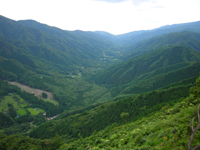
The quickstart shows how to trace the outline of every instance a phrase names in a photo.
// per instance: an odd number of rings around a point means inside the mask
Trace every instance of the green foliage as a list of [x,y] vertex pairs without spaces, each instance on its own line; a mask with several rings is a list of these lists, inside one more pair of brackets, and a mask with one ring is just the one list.
[[129,116],[125,115],[127,117],[126,120],[128,122],[132,121],[137,120],[152,113],[152,112],[160,110],[163,106],[167,105],[172,106],[177,102],[182,100],[182,97],[186,97],[189,95],[189,91],[191,84],[187,85],[181,85],[163,90],[154,91],[139,95],[129,97],[120,100],[107,103],[97,106],[93,109],[90,110],[89,108],[81,109],[78,111],[65,112],[55,120],[49,121],[32,130],[29,135],[32,137],[44,139],[54,137],[57,133],[64,138],[66,142],[68,142],[78,138],[78,134],[81,134],[82,137],[86,137],[92,134],[94,130],[98,131],[102,130],[108,126],[110,126],[114,123],[118,124],[123,124],[125,120],[121,119],[121,115],[124,111],[129,114]]
[[196,76],[198,73],[200,68],[199,67],[199,63],[195,63],[195,64],[190,65],[186,67],[179,69],[175,71],[160,75],[158,75],[154,77],[148,79],[144,81],[140,81],[140,82],[134,85],[130,85],[130,86],[122,90],[124,91],[120,92],[124,94],[127,93],[134,93],[138,94],[143,93],[157,89],[161,88],[170,84],[170,83],[172,84],[182,80],[190,78]]
[[1,128],[5,126],[10,126],[14,124],[14,120],[10,117],[9,116],[4,114],[5,113],[0,112],[0,128]]
[[34,119],[33,124],[38,126],[39,125],[45,122],[46,121],[46,117],[45,119],[44,116],[41,114],[40,114],[34,117]]
[[[81,140],[77,140],[61,146],[61,149],[70,149],[72,144],[74,149],[77,149],[85,147],[92,149],[144,149],[187,149],[187,144],[189,140],[191,134],[191,130],[188,118],[197,117],[196,112],[196,107],[200,102],[200,98],[194,98],[194,95],[190,95],[190,96],[180,101],[174,105],[171,105],[170,102],[165,103],[159,111],[155,111],[150,113],[147,117],[141,117],[137,120],[133,122],[129,122],[128,124],[116,127],[115,125],[109,126],[102,130],[98,132],[96,132],[90,136],[86,138]],[[199,140],[200,134],[196,133],[192,146],[193,147],[198,144],[199,144]],[[145,105],[139,109],[144,112],[148,107]],[[197,121],[195,121],[193,126],[197,126]],[[197,79],[197,86],[198,84],[198,78]],[[145,97],[148,98],[149,96]]]
[[61,138],[57,136],[55,138],[51,139],[41,140],[37,139],[33,139],[27,136],[13,135],[11,135],[7,136],[1,133],[0,134],[0,145],[2,150],[11,149],[9,150],[14,149],[22,150],[25,149],[34,149],[34,150],[38,149],[51,150],[55,150],[59,148],[62,143],[63,145]]
[[42,96],[43,98],[47,98],[47,94],[43,92],[42,91]]
[[14,125],[8,128],[4,128],[4,133],[7,135],[11,135],[12,134],[26,132],[31,129],[30,127],[30,123],[26,123],[18,124],[15,123]]
[[8,108],[10,109],[8,110],[9,112],[9,114],[13,119],[18,116],[17,115],[15,108],[13,106]]
[[129,113],[122,112],[120,116],[122,118],[124,125],[126,121],[126,119],[129,115]]
[[195,98],[199,98],[200,96],[200,78],[199,76],[196,80],[196,86],[192,87],[191,86],[190,93],[194,95]]
[[[162,149],[187,149],[187,144],[189,141],[191,131],[188,118],[195,116],[196,118],[196,102],[198,106],[200,99],[195,99],[191,96],[184,99],[180,102],[170,107],[166,108],[164,107],[160,110],[146,117],[141,118],[136,121],[125,124],[127,125],[115,126],[110,126],[100,131],[95,133],[88,137],[81,140],[77,140],[61,146],[60,149],[71,149],[73,144],[73,149],[79,149],[83,148],[88,147],[88,149],[141,149],[145,150]],[[198,132],[195,137],[193,145],[198,145],[199,141],[200,134]],[[175,111],[178,107],[180,111]]]

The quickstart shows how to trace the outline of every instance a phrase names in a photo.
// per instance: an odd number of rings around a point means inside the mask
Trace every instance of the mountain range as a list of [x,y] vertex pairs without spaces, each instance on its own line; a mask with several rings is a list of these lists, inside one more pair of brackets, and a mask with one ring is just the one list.
[[[137,132],[138,136],[128,134],[127,130],[134,130],[129,126],[133,125],[136,129],[140,125],[144,125],[144,121],[149,122],[149,118],[155,118],[157,114],[171,114],[175,117],[179,116],[185,121],[188,116],[182,112],[189,110],[191,115],[190,105],[196,107],[198,99],[198,81],[195,87],[195,81],[198,76],[200,68],[200,22],[195,22],[165,26],[151,30],[136,31],[120,35],[113,35],[104,31],[86,32],[78,30],[74,31],[68,31],[46,25],[33,20],[25,20],[15,21],[0,15],[0,17],[0,122],[0,142],[0,147],[4,147],[4,149],[14,149],[11,145],[4,143],[10,143],[9,139],[13,136],[22,138],[34,138],[41,142],[29,142],[34,147],[42,146],[43,149],[78,149],[77,143],[86,149],[100,148],[137,148],[141,149],[146,146],[146,150],[151,146],[157,146],[165,143],[160,137],[172,138],[172,133],[180,137],[183,134],[185,140],[189,135],[188,128],[186,133],[179,133],[184,131],[185,126],[173,127],[173,131],[170,130],[169,136],[164,130],[165,135],[157,137],[158,141],[152,144],[150,135],[155,136],[155,132],[162,131],[156,122],[154,127],[148,126],[148,131],[142,134]],[[53,99],[46,99],[44,93],[39,98],[33,95],[34,92],[27,93],[12,85],[8,85],[10,80],[29,87],[51,92],[53,95]],[[126,142],[119,141],[118,137],[123,138]],[[47,117],[53,117],[51,121],[46,120]],[[121,128],[124,133],[119,133],[118,128]],[[180,144],[176,147],[181,146],[181,142],[176,142]],[[50,141],[49,148],[47,138]],[[15,145],[23,147],[19,143]],[[42,116],[46,112],[46,117]],[[18,131],[21,135],[17,135]],[[93,138],[95,142],[91,142]]]

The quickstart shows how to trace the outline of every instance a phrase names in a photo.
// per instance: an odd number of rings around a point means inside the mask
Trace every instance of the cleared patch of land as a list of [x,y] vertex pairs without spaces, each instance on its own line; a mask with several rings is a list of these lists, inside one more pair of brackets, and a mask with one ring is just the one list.
[[39,108],[27,108],[27,109],[32,115],[36,115],[40,113],[44,113],[44,110],[43,110]]
[[26,113],[28,112],[24,109],[19,109],[18,111],[17,109],[17,114],[19,114],[21,116],[28,114]]
[[5,111],[9,110],[8,109],[8,103],[12,104],[17,110],[22,108],[21,105],[25,106],[24,107],[28,105],[25,101],[25,100],[18,96],[18,95],[10,93],[9,95],[3,97],[5,98],[0,102],[0,112],[2,112],[2,110]]
[[42,98],[42,94],[43,92],[47,94],[47,99],[50,100],[48,99],[53,99],[53,93],[45,91],[38,89],[32,88],[25,85],[21,84],[17,82],[8,82],[9,84],[14,85],[29,93],[33,94],[38,97]]
[[56,101],[51,99],[43,99],[44,101],[52,103],[55,105],[56,105],[60,104]]
[[4,97],[2,101],[0,103],[0,112],[7,112],[9,107],[8,108],[8,103],[12,104],[16,110],[18,115],[22,116],[27,114],[27,113],[26,109],[22,108],[28,106],[29,104],[23,99],[18,95],[17,94],[9,93],[9,95],[5,96]]

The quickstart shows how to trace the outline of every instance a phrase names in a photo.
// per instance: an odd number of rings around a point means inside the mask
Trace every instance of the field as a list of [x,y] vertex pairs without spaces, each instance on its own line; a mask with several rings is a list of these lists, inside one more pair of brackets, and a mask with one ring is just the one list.
[[19,96],[15,94],[10,93],[8,96],[4,96],[4,98],[0,103],[0,112],[2,112],[2,110],[5,111],[9,110],[8,109],[8,103],[12,104],[15,108],[16,109],[18,110],[22,108],[23,107],[27,106],[28,105],[25,101],[24,99],[23,99]]
[[[26,115],[27,113],[26,109],[23,108],[29,105],[24,99],[23,99],[18,95],[10,93],[9,95],[4,97],[4,98],[0,103],[0,112],[5,111],[9,110],[8,109],[8,103],[12,104],[16,110],[18,115],[23,116],[21,115]],[[27,108],[27,109],[32,115],[36,115],[40,113],[43,113],[44,111],[44,110],[37,108]],[[56,105],[58,105],[58,103],[55,103],[57,102],[53,100],[49,100]],[[50,101],[48,100],[46,99],[46,101]]]
[[37,108],[27,108],[27,109],[32,115],[36,115],[40,113],[44,113],[44,110]]
[[19,109],[18,111],[17,109],[17,114],[21,116],[28,114],[26,113],[28,112],[24,109]]
[[55,104],[53,105],[57,105],[60,104],[56,101],[52,99],[42,99],[46,102],[49,102]]
[[21,107],[26,107],[28,105],[23,104],[20,104]]

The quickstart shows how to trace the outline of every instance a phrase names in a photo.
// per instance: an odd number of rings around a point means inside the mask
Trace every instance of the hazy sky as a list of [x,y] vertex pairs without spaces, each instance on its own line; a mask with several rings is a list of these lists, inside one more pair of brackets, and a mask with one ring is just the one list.
[[65,30],[77,30],[77,29],[85,31],[105,31],[109,32],[113,34],[121,34],[133,31],[140,30],[144,30],[156,28],[161,26],[179,23],[183,23],[196,21],[200,21],[200,0],[0,0],[0,14],[11,19],[15,20],[19,20],[32,19],[38,21],[38,22],[47,24],[51,26],[55,26]]

